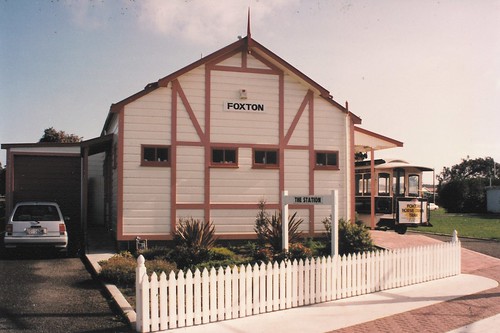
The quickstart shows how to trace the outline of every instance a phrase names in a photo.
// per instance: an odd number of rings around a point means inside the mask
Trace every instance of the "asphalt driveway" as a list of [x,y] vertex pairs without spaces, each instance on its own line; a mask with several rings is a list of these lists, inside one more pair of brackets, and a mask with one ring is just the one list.
[[0,255],[0,332],[48,332],[52,333],[63,332],[131,332],[127,324],[112,310],[112,302],[105,297],[98,282],[93,279],[79,258],[61,258],[45,253],[37,252],[33,254],[9,257],[4,254]]

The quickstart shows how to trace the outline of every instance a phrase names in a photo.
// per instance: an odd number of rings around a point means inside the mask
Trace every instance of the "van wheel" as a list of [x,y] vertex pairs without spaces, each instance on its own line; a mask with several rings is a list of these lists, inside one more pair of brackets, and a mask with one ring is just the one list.
[[405,234],[407,230],[407,226],[403,225],[396,225],[395,227],[395,231],[399,234]]

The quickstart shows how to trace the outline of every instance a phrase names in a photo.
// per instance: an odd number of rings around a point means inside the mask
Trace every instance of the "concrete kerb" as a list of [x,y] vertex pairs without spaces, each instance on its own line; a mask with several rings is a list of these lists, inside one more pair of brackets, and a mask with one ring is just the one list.
[[99,261],[106,260],[110,258],[114,254],[105,254],[107,255],[99,254],[87,254],[83,256],[91,271],[91,274],[100,282],[108,296],[114,300],[116,306],[124,317],[126,318],[131,328],[135,330],[136,322],[136,313],[134,309],[126,299],[118,288],[113,284],[107,283],[101,280],[98,276],[101,270],[101,266],[99,265]]

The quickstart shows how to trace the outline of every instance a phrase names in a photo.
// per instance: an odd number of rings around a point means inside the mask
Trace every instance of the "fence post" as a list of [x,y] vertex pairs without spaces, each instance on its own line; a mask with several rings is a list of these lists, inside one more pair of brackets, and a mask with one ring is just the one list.
[[142,301],[143,298],[142,295],[144,291],[142,287],[142,282],[145,275],[147,279],[146,273],[145,260],[141,254],[137,259],[136,274],[136,287],[135,285],[136,293],[136,330],[139,332],[144,332],[143,328],[144,316],[145,313],[149,313],[149,311],[144,311]]
[[338,191],[339,190],[332,190],[331,194],[332,198],[332,209],[331,213],[332,217],[331,224],[331,256],[334,257],[334,256],[339,254],[338,237],[339,229],[339,220],[338,222],[339,216]]
[[460,242],[458,238],[458,234],[456,230],[454,230],[453,233],[451,242],[455,245],[454,248],[454,256],[455,260],[454,261],[456,262],[453,268],[454,272],[454,274],[460,274],[461,272],[461,249]]

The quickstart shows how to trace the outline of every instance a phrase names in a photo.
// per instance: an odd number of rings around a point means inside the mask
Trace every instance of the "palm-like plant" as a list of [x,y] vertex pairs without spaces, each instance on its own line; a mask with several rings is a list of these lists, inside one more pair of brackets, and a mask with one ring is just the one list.
[[185,219],[180,219],[175,234],[174,239],[177,243],[179,245],[194,249],[210,249],[214,244],[216,240],[215,233],[215,227],[211,221],[204,222],[200,220],[192,218]]
[[[281,213],[275,213],[270,217],[265,213],[263,201],[259,205],[260,210],[256,220],[254,229],[260,242],[264,244],[269,244],[275,253],[281,252],[282,248],[282,240],[283,236],[282,229],[282,217]],[[304,219],[297,219],[297,211],[291,216],[289,217],[288,226],[288,235],[290,243],[295,243],[299,241],[302,233],[299,228]]]

